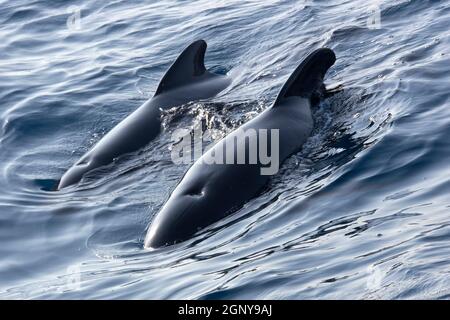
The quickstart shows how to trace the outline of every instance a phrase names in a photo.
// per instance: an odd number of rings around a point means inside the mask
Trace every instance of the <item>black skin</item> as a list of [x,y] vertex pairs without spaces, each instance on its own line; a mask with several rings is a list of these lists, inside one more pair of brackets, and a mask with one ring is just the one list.
[[329,49],[322,48],[312,53],[301,63],[288,80],[280,92],[273,106],[228,135],[220,141],[192,165],[153,220],[148,231],[145,241],[145,248],[156,248],[169,245],[189,239],[198,231],[232,213],[263,190],[271,176],[261,174],[262,163],[250,164],[219,164],[207,164],[204,160],[213,153],[226,149],[227,142],[236,138],[242,138],[244,149],[249,147],[244,138],[239,136],[248,129],[279,129],[279,156],[280,164],[291,155],[299,151],[312,132],[314,122],[312,116],[311,108],[317,101],[317,97],[323,94],[323,79],[326,72],[335,62],[335,54]]
[[189,102],[213,97],[225,89],[232,82],[229,77],[208,72],[204,66],[204,56],[206,49],[206,44],[202,39],[193,43],[183,51],[162,79],[155,93],[154,97],[145,103],[126,118],[105,135],[101,140],[66,172],[59,181],[58,190],[79,183],[85,174],[97,168],[110,164],[115,159],[122,155],[141,149],[161,133],[161,109],[166,109],[185,104]]

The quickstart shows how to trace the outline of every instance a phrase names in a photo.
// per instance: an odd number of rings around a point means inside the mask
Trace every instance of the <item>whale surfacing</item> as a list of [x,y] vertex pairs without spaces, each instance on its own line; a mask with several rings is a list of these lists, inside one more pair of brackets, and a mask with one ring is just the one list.
[[[299,151],[312,132],[314,122],[311,109],[325,93],[323,81],[326,72],[335,62],[335,54],[331,49],[321,48],[308,55],[292,74],[279,93],[273,105],[257,116],[219,141],[191,166],[163,206],[154,218],[148,230],[144,245],[148,248],[156,248],[187,240],[200,230],[232,213],[246,202],[259,194],[269,181],[271,174],[262,174],[263,170],[268,164],[261,158],[239,163],[239,158],[252,159],[251,153],[266,142],[265,147],[276,151],[280,164],[289,156]],[[268,141],[263,141],[268,135],[253,135],[257,142],[252,144],[246,132],[278,132]],[[210,158],[223,157],[221,162],[211,163]],[[273,144],[278,144],[276,148],[272,148]]]
[[153,97],[137,109],[111,130],[62,176],[57,187],[58,190],[78,183],[86,173],[102,166],[112,163],[114,159],[124,154],[138,150],[146,145],[160,133],[161,129],[160,110],[182,105],[189,102],[213,97],[225,89],[232,82],[229,77],[207,71],[204,64],[204,58],[207,46],[206,41],[198,40],[189,45],[179,56],[163,77]]

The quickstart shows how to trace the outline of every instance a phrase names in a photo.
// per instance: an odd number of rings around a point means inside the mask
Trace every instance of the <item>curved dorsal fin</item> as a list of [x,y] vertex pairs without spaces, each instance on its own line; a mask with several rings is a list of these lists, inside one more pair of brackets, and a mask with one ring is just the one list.
[[165,74],[160,82],[155,94],[155,96],[169,90],[192,82],[194,77],[202,76],[206,71],[204,64],[204,58],[207,46],[206,42],[203,40],[198,40],[189,45],[178,57]]
[[311,98],[314,93],[323,88],[323,79],[326,72],[334,63],[336,59],[334,52],[331,49],[325,48],[316,50],[306,57],[300,65],[296,69],[289,78],[280,91],[274,104],[275,108],[285,98],[292,96],[298,96],[307,98]]

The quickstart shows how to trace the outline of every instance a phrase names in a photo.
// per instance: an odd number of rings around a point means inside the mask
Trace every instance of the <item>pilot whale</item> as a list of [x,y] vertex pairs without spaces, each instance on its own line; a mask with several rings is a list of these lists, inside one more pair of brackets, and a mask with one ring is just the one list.
[[[321,48],[308,55],[292,74],[282,88],[272,106],[219,141],[205,153],[191,166],[152,221],[147,232],[144,245],[147,248],[156,248],[187,240],[198,231],[232,213],[261,192],[273,174],[262,174],[266,163],[261,158],[252,162],[248,160],[238,164],[239,153],[246,152],[250,160],[251,145],[244,132],[262,130],[278,132],[278,141],[272,137],[267,146],[277,144],[277,148],[268,147],[277,151],[280,163],[294,153],[298,152],[310,135],[314,124],[311,107],[318,103],[318,99],[326,94],[323,80],[326,72],[335,62],[335,54],[331,49]],[[264,139],[264,135],[256,135],[258,140]],[[223,158],[220,163],[209,160]],[[256,144],[261,148],[262,144]]]
[[161,132],[161,109],[166,109],[184,104],[189,102],[212,97],[224,90],[232,82],[228,76],[216,74],[206,70],[204,63],[204,58],[207,46],[205,40],[198,40],[189,45],[178,57],[168,70],[161,80],[153,97],[133,112],[110,131],[72,166],[61,178],[57,187],[58,190],[79,182],[87,172],[105,165],[112,163],[114,159],[124,154],[138,150],[143,147],[156,137]]

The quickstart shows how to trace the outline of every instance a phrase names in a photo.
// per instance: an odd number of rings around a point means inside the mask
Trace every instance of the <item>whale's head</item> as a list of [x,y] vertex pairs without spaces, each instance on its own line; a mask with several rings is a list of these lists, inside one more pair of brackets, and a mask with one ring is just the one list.
[[60,190],[69,186],[74,185],[80,182],[85,174],[94,169],[98,166],[95,160],[91,159],[88,157],[83,157],[68,170],[65,173],[60,180],[58,185],[57,190]]
[[147,233],[145,244],[145,248],[156,248],[174,244],[191,238],[197,231],[214,222],[214,216],[220,215],[221,207],[214,204],[217,197],[207,191],[199,189],[190,191],[182,190],[175,190],[165,204],[154,218]]
[[258,166],[241,164],[237,166],[223,164],[219,165],[207,165],[199,161],[191,167],[160,210],[154,217],[148,230],[144,246],[148,248],[156,248],[174,244],[190,239],[203,229],[227,216],[238,209],[248,199],[255,195],[267,181],[268,176],[262,176]]

